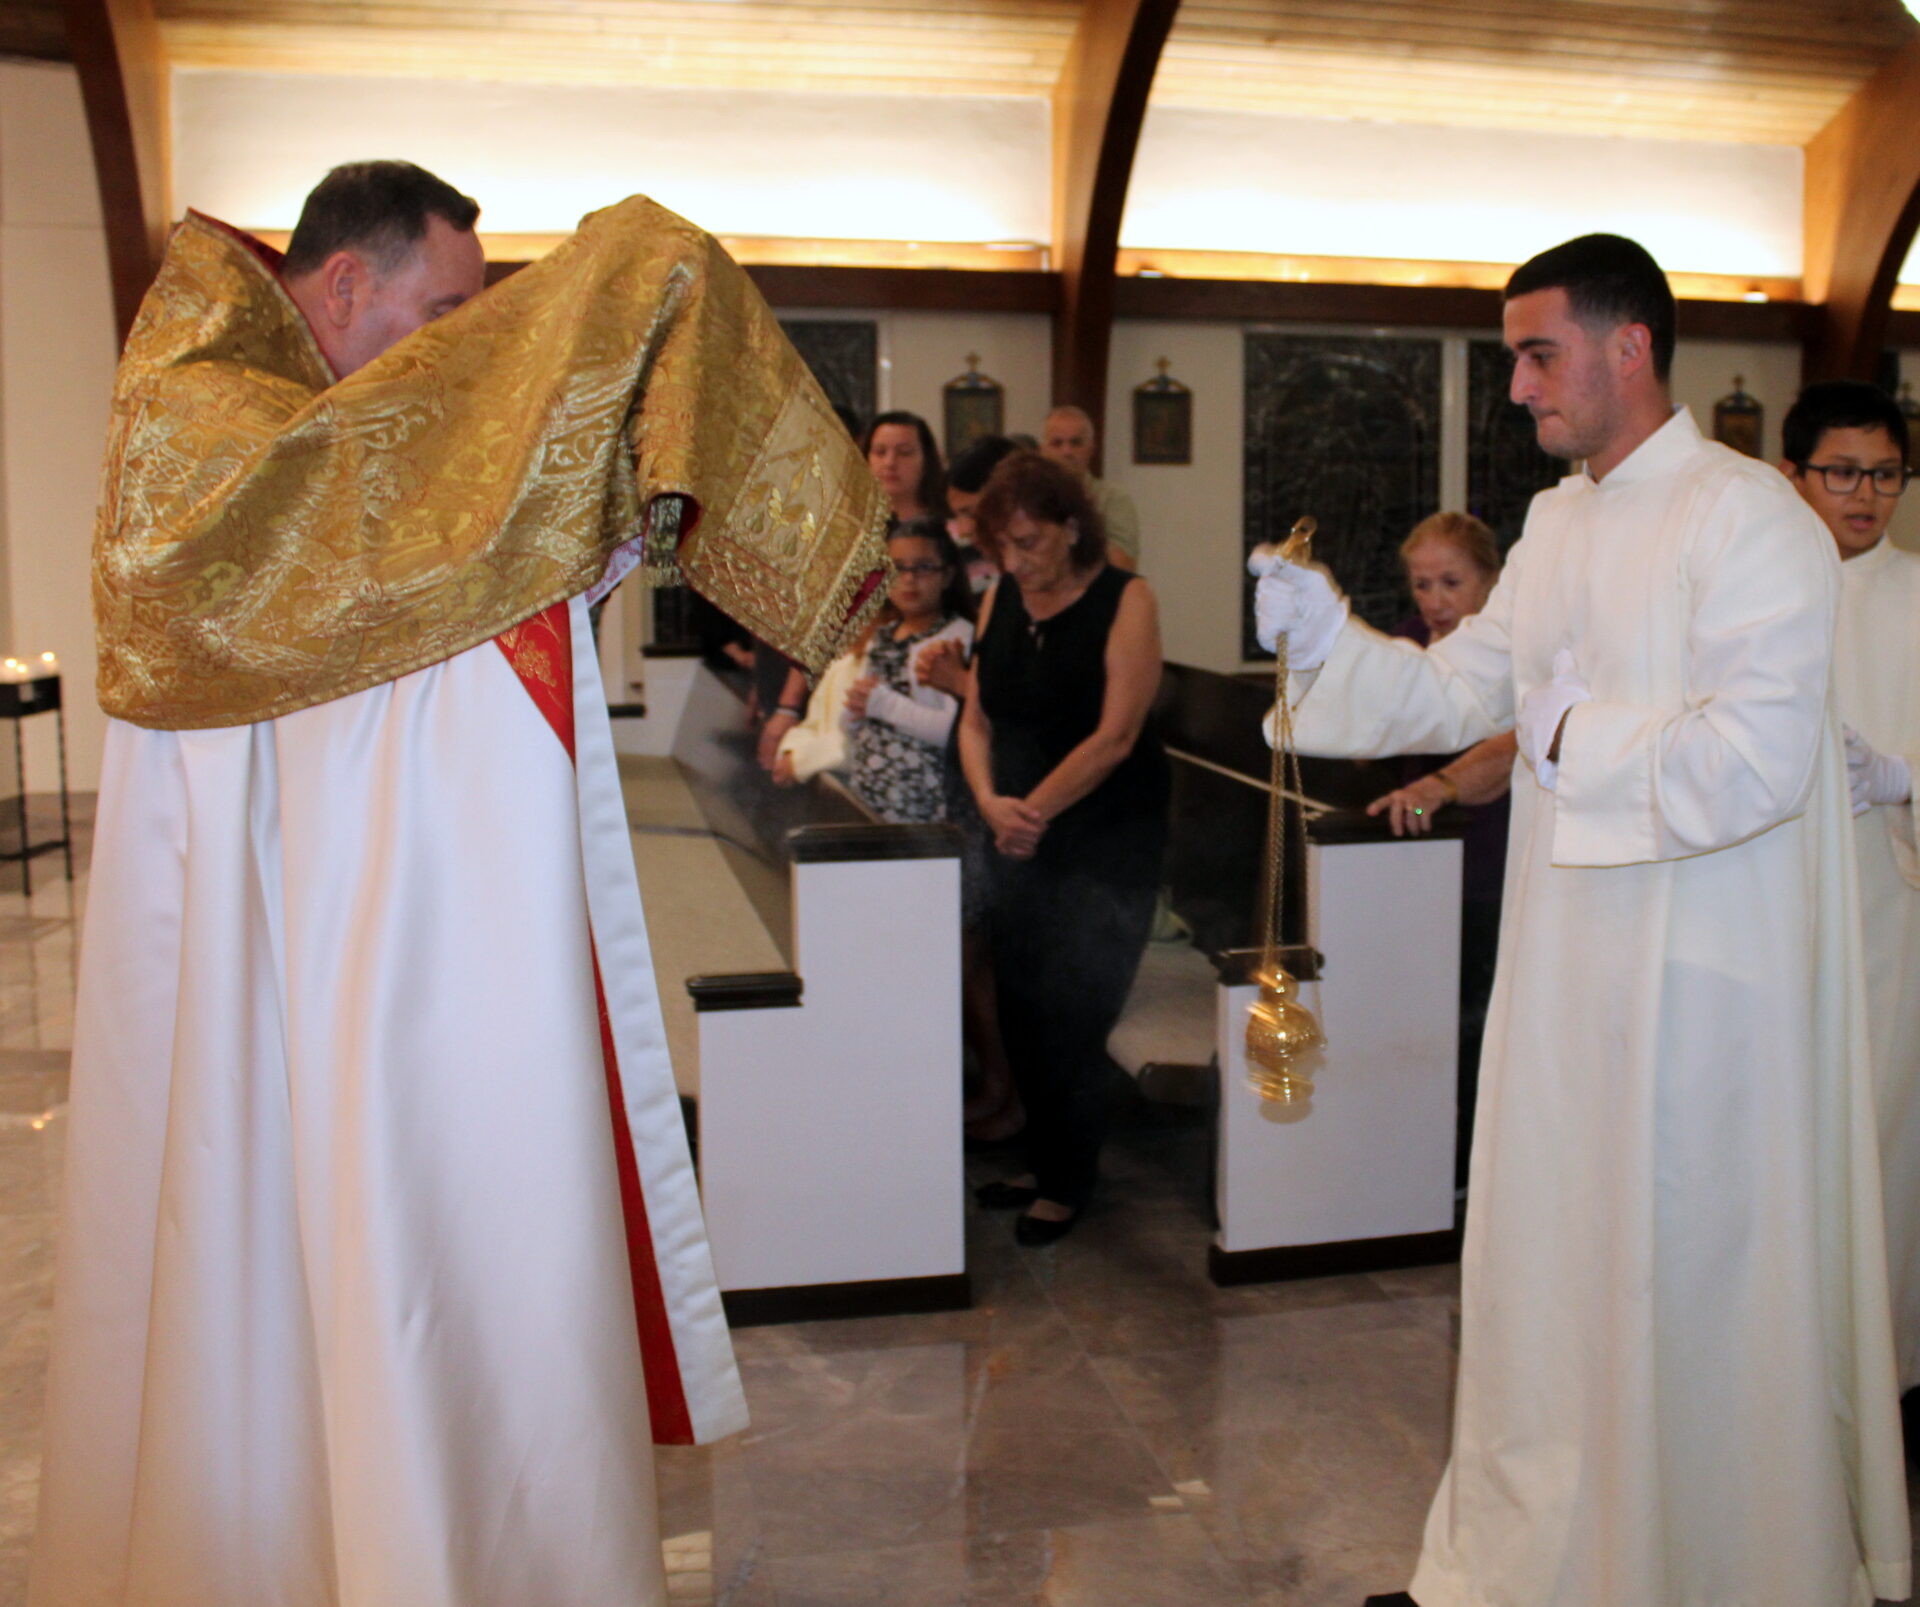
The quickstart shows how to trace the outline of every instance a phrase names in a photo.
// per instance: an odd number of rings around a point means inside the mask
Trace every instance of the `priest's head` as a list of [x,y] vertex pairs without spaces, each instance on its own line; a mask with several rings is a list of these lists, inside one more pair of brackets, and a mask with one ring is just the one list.
[[325,356],[340,377],[365,365],[412,331],[477,295],[484,286],[484,254],[474,230],[479,205],[428,171],[405,161],[369,161],[335,167],[308,196],[288,247],[282,275],[289,294],[306,317]]
[[1830,530],[1843,561],[1869,551],[1880,541],[1908,479],[1909,431],[1899,404],[1876,386],[1852,381],[1832,381],[1807,386],[1785,416],[1782,426],[1783,460],[1780,467]]
[[1606,473],[1670,416],[1667,381],[1675,343],[1675,303],[1663,272],[1641,245],[1620,236],[1597,234],[1579,237],[1540,254],[1518,268],[1507,283],[1503,316],[1504,340],[1516,357],[1510,395],[1532,413],[1541,449],[1560,458],[1585,459],[1596,478]]

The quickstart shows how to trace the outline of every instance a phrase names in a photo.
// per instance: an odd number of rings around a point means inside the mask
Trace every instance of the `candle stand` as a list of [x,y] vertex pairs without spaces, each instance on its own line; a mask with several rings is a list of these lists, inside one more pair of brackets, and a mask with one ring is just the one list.
[[[57,849],[63,853],[67,880],[73,880],[73,858],[61,676],[56,672],[43,672],[16,679],[0,674],[0,717],[11,724],[13,798],[0,796],[0,861],[20,862],[23,894],[31,894],[31,860],[37,855]],[[22,730],[23,721],[51,712],[56,722],[58,760],[59,834],[34,841],[30,828]]]

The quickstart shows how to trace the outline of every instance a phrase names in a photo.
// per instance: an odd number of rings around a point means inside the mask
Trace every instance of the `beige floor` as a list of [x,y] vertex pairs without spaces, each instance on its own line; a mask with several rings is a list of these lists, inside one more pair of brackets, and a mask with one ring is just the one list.
[[[755,1426],[718,1448],[661,1454],[661,1507],[675,1601],[749,1607],[1216,1607],[1355,1607],[1365,1593],[1403,1586],[1445,1443],[1457,1309],[1453,1268],[1220,1292],[1204,1278],[1203,1131],[1192,1119],[1143,1107],[1121,1118],[1103,1200],[1071,1238],[1044,1252],[1016,1250],[1004,1218],[975,1215],[968,1224],[977,1306],[962,1314],[746,1329],[736,1336]],[[0,891],[0,1607],[22,1600],[37,1478],[37,1437],[70,1027],[74,944],[85,880],[71,888],[42,862],[35,897]],[[725,953],[709,962],[698,930],[678,952],[680,918],[656,907],[650,919],[663,962],[759,968]],[[640,855],[689,853],[699,839],[655,833],[636,842]],[[979,1178],[995,1174],[991,1156],[972,1163]],[[688,910],[703,909],[691,877]]]
[[785,970],[789,964],[734,876],[729,860],[740,850],[714,839],[671,758],[621,757],[621,775],[669,1046],[680,1091],[691,1097],[698,1091],[698,1058],[694,1011],[684,984],[687,977],[705,974]]

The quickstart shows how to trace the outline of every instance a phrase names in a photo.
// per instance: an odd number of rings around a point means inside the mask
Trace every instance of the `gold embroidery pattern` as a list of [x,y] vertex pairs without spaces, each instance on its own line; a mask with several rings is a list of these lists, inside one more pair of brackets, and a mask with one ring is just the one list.
[[705,233],[641,197],[591,215],[563,247],[401,342],[357,373],[335,383],[303,319],[265,264],[234,234],[194,214],[176,229],[117,373],[95,557],[100,702],[110,715],[149,727],[191,729],[265,720],[377,685],[480,644],[598,581],[614,548],[645,532],[643,574],[654,583],[685,580],[771,645],[818,673],[883,603],[885,503],[854,446],[746,275]]

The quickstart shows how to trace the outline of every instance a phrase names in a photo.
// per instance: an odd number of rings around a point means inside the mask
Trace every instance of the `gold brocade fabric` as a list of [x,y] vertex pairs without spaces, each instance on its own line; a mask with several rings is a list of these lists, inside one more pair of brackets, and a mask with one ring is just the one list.
[[144,726],[183,729],[254,723],[347,695],[451,657],[600,582],[616,549],[644,533],[644,570],[653,581],[685,580],[759,637],[818,673],[884,601],[884,501],[857,450],[750,281],[709,235],[641,197],[591,215],[562,247],[335,383],[302,315],[245,237],[197,214],[179,225],[132,332],[116,380],[94,571],[101,704],[110,715]]

